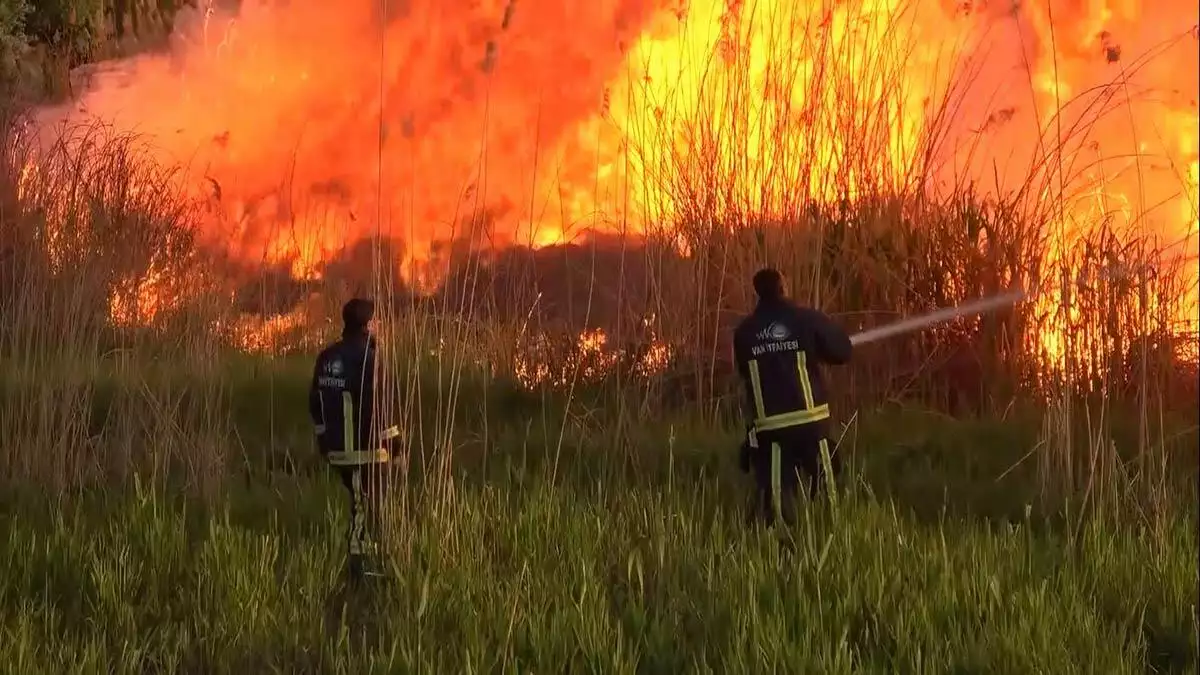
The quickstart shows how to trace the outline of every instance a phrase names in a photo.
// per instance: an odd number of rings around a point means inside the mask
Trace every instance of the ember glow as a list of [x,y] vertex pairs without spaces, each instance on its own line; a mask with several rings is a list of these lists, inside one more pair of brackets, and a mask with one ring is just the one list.
[[655,338],[644,345],[641,353],[631,354],[610,344],[608,335],[600,329],[589,329],[581,332],[567,349],[555,348],[561,346],[550,343],[540,335],[531,346],[517,355],[513,370],[518,381],[529,387],[563,387],[600,380],[614,373],[614,369],[624,362],[628,364],[625,374],[646,377],[661,373],[670,362],[671,352],[669,345]]
[[[461,237],[538,246],[569,239],[581,228],[633,232],[670,222],[678,209],[662,175],[683,165],[734,177],[721,205],[768,215],[794,208],[797,190],[818,201],[865,191],[958,185],[966,176],[1006,191],[1027,183],[1039,158],[1054,157],[1034,195],[1063,203],[1053,225],[1061,234],[1052,258],[1082,232],[1102,221],[1154,234],[1190,256],[1192,308],[1196,295],[1198,69],[1197,8],[1193,0],[1116,0],[992,3],[969,0],[849,0],[837,3],[637,0],[497,0],[473,3],[294,0],[244,0],[236,17],[211,8],[180,16],[171,51],[102,65],[70,109],[44,111],[43,122],[98,116],[153,137],[164,161],[184,165],[193,193],[218,205],[203,234],[247,261],[290,262],[296,277],[315,277],[324,258],[365,237],[389,234],[405,241],[405,275],[421,279],[436,243]],[[125,306],[150,307],[152,302],[124,300]],[[486,215],[487,233],[471,225]]]

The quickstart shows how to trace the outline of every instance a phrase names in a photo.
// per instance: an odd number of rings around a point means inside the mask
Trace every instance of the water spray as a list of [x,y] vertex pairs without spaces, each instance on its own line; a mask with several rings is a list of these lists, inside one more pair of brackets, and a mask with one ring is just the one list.
[[857,346],[877,341],[891,336],[913,332],[943,322],[962,317],[981,314],[1015,304],[1025,299],[1027,295],[1023,289],[1015,289],[996,295],[950,307],[943,308],[918,316],[902,319],[892,323],[855,334],[850,339],[852,344]]

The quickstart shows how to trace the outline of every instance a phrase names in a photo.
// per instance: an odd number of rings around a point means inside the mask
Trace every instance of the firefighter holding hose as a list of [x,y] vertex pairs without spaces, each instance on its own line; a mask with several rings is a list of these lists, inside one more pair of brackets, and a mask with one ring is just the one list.
[[374,432],[376,342],[369,329],[374,313],[374,304],[370,300],[355,298],[346,303],[342,310],[343,330],[341,339],[323,349],[316,360],[309,395],[309,411],[314,425],[320,452],[339,475],[349,494],[348,564],[351,580],[358,581],[368,574],[366,562],[377,545],[378,517],[384,474],[390,453],[382,444],[396,434],[393,428],[381,434]]
[[835,478],[840,472],[840,460],[832,450],[828,439],[829,407],[820,364],[843,365],[850,361],[853,344],[845,331],[817,309],[797,306],[787,298],[780,272],[767,268],[756,273],[752,281],[758,302],[753,312],[741,321],[734,331],[733,346],[736,368],[745,386],[748,423],[747,437],[741,449],[741,465],[754,474],[756,486],[755,503],[750,517],[761,517],[771,523],[780,517],[789,524],[795,519],[795,497],[802,472],[809,495],[815,495],[825,479],[824,464],[827,460]]

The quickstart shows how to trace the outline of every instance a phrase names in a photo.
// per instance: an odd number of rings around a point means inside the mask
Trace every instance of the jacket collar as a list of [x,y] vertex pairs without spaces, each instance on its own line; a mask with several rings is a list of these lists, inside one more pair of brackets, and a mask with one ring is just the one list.
[[755,312],[775,310],[789,305],[790,301],[785,297],[782,297],[774,299],[759,299],[755,307]]
[[375,336],[366,331],[354,330],[343,330],[342,337],[343,342],[365,343],[368,348],[374,349],[376,345]]

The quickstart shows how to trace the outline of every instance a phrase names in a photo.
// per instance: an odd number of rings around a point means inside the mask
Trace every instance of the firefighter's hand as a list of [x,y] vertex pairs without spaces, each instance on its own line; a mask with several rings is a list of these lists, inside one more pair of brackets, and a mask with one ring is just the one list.
[[400,432],[397,426],[391,426],[384,430],[381,435],[381,446],[387,451],[389,458],[395,459],[401,451]]
[[327,460],[328,450],[322,442],[325,429],[325,425],[314,425],[313,430],[314,434],[313,439],[319,454],[323,460]]

